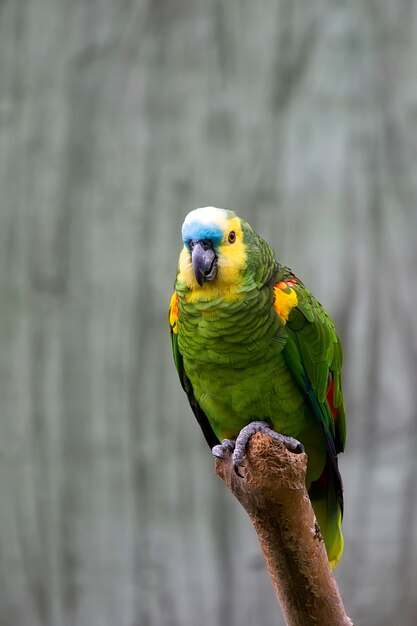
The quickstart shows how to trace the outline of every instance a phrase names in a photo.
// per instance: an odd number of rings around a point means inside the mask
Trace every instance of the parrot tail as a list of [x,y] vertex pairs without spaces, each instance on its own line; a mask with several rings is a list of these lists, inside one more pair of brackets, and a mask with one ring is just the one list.
[[344,542],[341,530],[341,525],[343,514],[343,492],[340,475],[328,457],[325,467],[322,474],[319,479],[311,483],[309,491],[309,495],[325,544],[331,569],[334,569],[340,560],[343,553]]

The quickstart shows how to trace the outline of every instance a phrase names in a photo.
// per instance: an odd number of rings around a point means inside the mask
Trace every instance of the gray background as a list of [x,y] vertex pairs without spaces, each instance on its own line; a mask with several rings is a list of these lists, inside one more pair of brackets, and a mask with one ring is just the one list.
[[291,266],[334,317],[344,344],[348,443],[341,465],[346,490],[345,556],[336,573],[348,612],[360,626],[410,626],[417,622],[417,421],[415,399],[417,344],[416,300],[417,106],[417,2],[413,0],[275,0],[100,0],[2,0],[0,8],[0,622],[4,626],[264,626],[282,623],[253,531],[243,511],[213,473],[213,460],[179,386],[170,351],[166,316],[180,245],[180,224],[190,208],[211,204],[235,209],[272,243],[279,259]]

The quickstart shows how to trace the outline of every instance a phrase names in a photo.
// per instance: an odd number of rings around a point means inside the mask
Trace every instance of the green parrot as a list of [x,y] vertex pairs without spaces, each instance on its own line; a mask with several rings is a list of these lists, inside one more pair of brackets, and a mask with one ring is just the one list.
[[308,455],[306,485],[325,543],[330,565],[335,568],[343,552],[341,525],[343,510],[343,490],[336,455],[343,451],[345,443],[345,415],[341,382],[342,350],[333,322],[321,305],[289,268],[279,263],[267,242],[254,232],[250,225],[232,211],[213,207],[194,209],[186,217],[182,228],[183,248],[180,255],[174,293],[171,300],[169,317],[174,360],[181,383],[207,442],[217,457],[226,449],[233,450],[233,461],[237,473],[249,437],[255,432],[272,429],[295,452],[300,451],[299,440]]

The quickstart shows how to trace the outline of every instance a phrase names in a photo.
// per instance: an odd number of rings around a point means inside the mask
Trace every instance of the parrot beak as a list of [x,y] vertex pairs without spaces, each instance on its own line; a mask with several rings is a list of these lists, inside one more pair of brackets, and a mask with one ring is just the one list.
[[204,281],[210,281],[215,279],[217,275],[217,257],[213,249],[213,245],[211,241],[207,239],[203,240],[193,241],[191,243],[192,265],[196,280],[201,287]]

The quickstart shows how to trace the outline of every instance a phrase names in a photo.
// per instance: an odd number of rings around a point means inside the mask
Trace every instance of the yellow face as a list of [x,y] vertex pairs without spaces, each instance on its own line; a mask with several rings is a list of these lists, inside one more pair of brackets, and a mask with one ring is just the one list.
[[[238,217],[230,214],[222,209],[216,209],[211,206],[204,209],[198,209],[190,213],[184,222],[183,231],[184,246],[180,255],[178,280],[184,283],[189,290],[186,296],[187,301],[210,300],[220,296],[227,300],[236,300],[239,296],[241,283],[240,276],[246,265],[246,254],[241,223]],[[188,241],[203,239],[213,241],[213,248],[217,258],[217,274],[213,280],[205,281],[202,285],[198,283],[193,269],[191,252]]]

